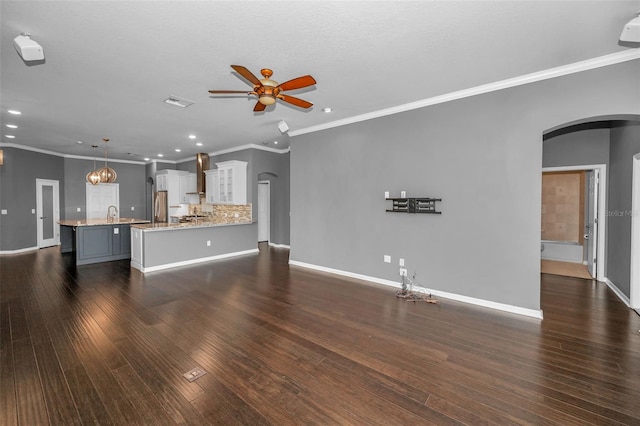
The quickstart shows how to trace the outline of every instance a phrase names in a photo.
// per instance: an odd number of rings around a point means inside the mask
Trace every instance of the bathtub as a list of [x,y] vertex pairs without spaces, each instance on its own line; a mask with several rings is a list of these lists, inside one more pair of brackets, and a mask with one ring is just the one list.
[[583,263],[584,246],[576,242],[553,241],[549,240],[541,240],[541,259],[578,263]]

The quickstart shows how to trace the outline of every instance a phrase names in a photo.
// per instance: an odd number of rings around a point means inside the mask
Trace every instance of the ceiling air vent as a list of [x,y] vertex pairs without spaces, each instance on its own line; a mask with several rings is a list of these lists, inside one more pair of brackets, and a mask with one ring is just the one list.
[[185,99],[174,96],[171,96],[164,100],[165,103],[183,108],[191,105],[195,102]]

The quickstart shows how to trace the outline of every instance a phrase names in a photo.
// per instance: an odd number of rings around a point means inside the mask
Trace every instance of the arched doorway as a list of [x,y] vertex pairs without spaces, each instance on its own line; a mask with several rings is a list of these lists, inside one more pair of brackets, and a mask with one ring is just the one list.
[[[600,167],[601,180],[599,188],[605,192],[600,198],[600,213],[597,224],[601,241],[595,257],[598,263],[597,279],[606,283],[627,305],[637,308],[640,303],[640,274],[632,266],[640,263],[640,235],[639,210],[640,173],[640,115],[624,115],[592,117],[557,126],[544,133],[543,140],[543,169],[568,170],[592,170]],[[584,236],[588,235],[589,229],[584,228]]]

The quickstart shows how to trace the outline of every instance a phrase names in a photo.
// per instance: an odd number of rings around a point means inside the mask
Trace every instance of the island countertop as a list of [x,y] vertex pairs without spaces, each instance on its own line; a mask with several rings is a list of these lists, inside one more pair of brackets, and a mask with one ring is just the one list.
[[150,223],[150,220],[131,218],[119,218],[112,221],[108,221],[105,217],[104,219],[91,219],[69,220],[60,220],[58,223],[63,226],[92,226],[107,225],[130,224],[139,224]]
[[167,223],[163,222],[149,223],[133,224],[131,228],[136,228],[145,231],[161,231],[176,230],[188,228],[204,228],[228,226],[239,225],[248,225],[254,223],[252,222],[224,223],[204,222],[205,221],[196,223],[195,222],[173,223]]

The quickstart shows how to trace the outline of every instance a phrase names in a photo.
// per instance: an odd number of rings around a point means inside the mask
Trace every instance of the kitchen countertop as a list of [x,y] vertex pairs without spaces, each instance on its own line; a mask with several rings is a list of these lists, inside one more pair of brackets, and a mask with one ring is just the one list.
[[125,218],[119,218],[113,221],[109,221],[105,218],[103,219],[92,219],[70,220],[60,220],[58,223],[63,226],[91,226],[106,225],[129,224],[141,224],[150,223],[150,221],[145,219]]
[[202,222],[194,223],[196,222],[173,223],[166,223],[152,223],[136,224],[132,225],[132,228],[142,229],[144,231],[161,231],[176,230],[188,228],[194,228],[217,227],[223,226],[244,225],[250,224],[254,222],[228,223],[224,223]]

